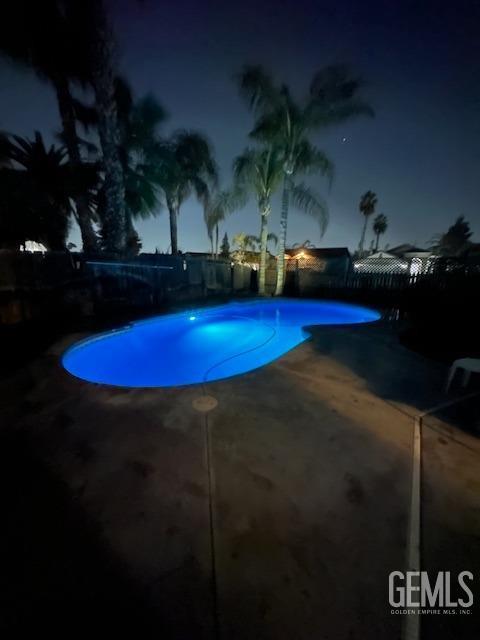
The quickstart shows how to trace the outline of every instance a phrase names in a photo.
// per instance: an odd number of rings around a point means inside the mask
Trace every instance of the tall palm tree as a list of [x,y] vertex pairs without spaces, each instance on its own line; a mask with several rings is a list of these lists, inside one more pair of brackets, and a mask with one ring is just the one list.
[[[271,212],[271,197],[278,188],[284,176],[284,164],[282,152],[275,147],[270,146],[259,150],[253,149],[248,149],[234,162],[234,174],[240,186],[256,198],[261,219],[260,246],[259,294],[263,295],[265,291],[265,276],[268,235],[268,217]],[[293,207],[317,220],[325,220],[327,215],[327,208],[322,199],[303,183],[289,186],[289,199]]]
[[364,245],[367,226],[369,217],[374,213],[377,202],[377,197],[375,193],[369,190],[361,196],[359,207],[359,211],[363,214],[364,218],[364,224],[362,230],[359,246],[358,252],[360,257],[362,257],[364,250]]
[[244,192],[236,186],[230,189],[220,190],[215,190],[209,197],[205,203],[204,212],[204,218],[211,247],[212,257],[218,257],[219,228],[219,224],[225,220],[225,218],[236,210],[242,208],[245,204],[246,200]]
[[271,199],[280,184],[283,175],[282,158],[278,151],[270,146],[262,149],[255,149],[247,148],[242,155],[238,156],[234,162],[234,176],[240,188],[251,195],[256,199],[260,218],[260,263],[258,285],[259,294],[264,296],[265,292],[266,260],[268,235],[268,218],[271,212]]
[[380,236],[386,232],[388,225],[388,221],[386,216],[382,213],[383,214],[378,214],[375,218],[373,222],[373,230],[376,237],[375,247],[375,251],[378,251],[379,241]]
[[160,188],[158,183],[157,148],[159,139],[158,129],[166,119],[166,112],[153,95],[149,94],[135,103],[131,89],[127,82],[120,78],[116,78],[116,92],[117,112],[120,134],[120,142],[119,151],[122,164],[125,194],[126,240],[127,253],[132,251],[136,245],[138,236],[133,223],[135,219],[144,219],[158,214],[160,207]]
[[[71,91],[72,84],[77,83],[85,84],[90,76],[84,45],[76,14],[76,8],[78,4],[64,0],[47,0],[40,3],[35,0],[19,0],[8,5],[8,18],[4,17],[0,18],[0,51],[11,59],[34,70],[37,75],[51,84],[55,92],[62,125],[62,139],[67,149],[69,161],[73,169],[82,164],[76,120],[80,106]],[[98,250],[97,238],[92,225],[93,212],[83,195],[79,194],[75,199],[77,220],[80,228],[84,251],[91,253]]]
[[71,2],[76,10],[76,25],[86,43],[86,56],[91,74],[91,82],[94,92],[98,123],[98,131],[102,152],[102,166],[104,181],[104,197],[105,201],[102,231],[104,249],[115,256],[124,253],[126,246],[125,185],[123,177],[123,169],[119,151],[120,137],[115,90],[115,43],[104,0],[82,0],[82,2]]
[[163,192],[169,213],[170,221],[171,253],[175,256],[178,252],[178,238],[177,223],[181,206],[190,195],[195,194],[205,208],[207,204],[210,192],[215,188],[217,180],[217,173],[211,146],[205,137],[197,132],[181,130],[175,133],[169,138],[160,142],[156,147],[157,167],[157,177],[158,183]]
[[[315,75],[311,84],[309,95],[300,103],[296,103],[286,85],[278,87],[274,84],[269,74],[260,66],[244,67],[239,79],[240,89],[258,118],[250,135],[254,138],[275,144],[281,151],[283,158],[283,187],[281,217],[281,228],[279,245],[276,294],[280,295],[283,291],[284,277],[284,262],[289,208],[297,177],[303,174],[319,173],[333,179],[333,165],[326,155],[308,140],[312,132],[344,121],[355,116],[364,115],[373,115],[372,109],[366,104],[357,99],[356,95],[361,84],[345,67],[335,66],[326,67]],[[322,236],[327,223],[327,208],[314,207],[309,210],[319,218]]]

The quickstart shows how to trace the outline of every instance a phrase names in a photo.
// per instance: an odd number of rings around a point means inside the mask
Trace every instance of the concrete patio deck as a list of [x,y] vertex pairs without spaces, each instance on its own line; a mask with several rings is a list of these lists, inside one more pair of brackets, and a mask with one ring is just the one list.
[[[413,416],[442,402],[445,369],[401,347],[389,326],[376,325],[313,329],[310,340],[268,366],[242,376],[201,386],[170,389],[118,389],[84,383],[66,374],[57,361],[62,350],[80,336],[70,336],[32,364],[1,384],[1,495],[5,519],[1,540],[2,568],[0,582],[7,595],[8,616],[2,622],[5,632],[37,628],[135,632],[137,637],[254,639],[330,639],[401,638],[402,617],[392,615],[388,600],[388,574],[394,570],[404,571],[409,510]],[[441,415],[426,436],[426,512],[423,534],[427,561],[438,570],[478,570],[480,520],[477,433],[465,434],[456,423],[458,415]],[[469,638],[475,620],[470,616],[444,632],[427,624],[424,637]],[[213,396],[219,404],[210,414],[196,411],[192,403],[204,393]],[[479,410],[474,402],[469,417]],[[467,449],[454,443],[468,441]],[[455,552],[461,538],[462,553]]]

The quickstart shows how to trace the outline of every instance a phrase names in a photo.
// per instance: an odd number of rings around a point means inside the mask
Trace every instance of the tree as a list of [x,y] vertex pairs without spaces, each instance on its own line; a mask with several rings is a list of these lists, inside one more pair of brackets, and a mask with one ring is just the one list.
[[[71,88],[72,84],[85,84],[90,76],[82,34],[78,24],[77,13],[78,3],[61,0],[48,0],[41,2],[34,0],[19,0],[8,7],[8,17],[1,18],[0,49],[4,55],[23,65],[31,67],[40,78],[49,82],[55,90],[62,127],[62,139],[67,149],[69,161],[73,169],[80,166],[82,162],[76,125],[81,105],[72,95]],[[97,238],[92,225],[92,216],[95,214],[81,193],[75,197],[76,218],[80,228],[84,251],[91,253],[98,249]]]
[[119,153],[122,166],[125,196],[126,240],[127,253],[137,253],[141,247],[133,222],[136,219],[144,219],[158,214],[160,206],[160,190],[157,161],[158,129],[166,119],[166,112],[153,95],[149,94],[135,103],[131,89],[125,80],[117,77],[115,91],[120,137]]
[[230,256],[230,246],[227,233],[225,232],[221,245],[221,247],[220,256],[223,258],[227,258],[227,260]]
[[258,285],[259,294],[264,296],[265,292],[266,260],[268,232],[268,218],[271,212],[271,200],[272,196],[280,184],[283,174],[283,166],[281,156],[277,150],[270,146],[262,149],[255,149],[247,148],[242,155],[238,156],[234,162],[234,175],[238,185],[244,192],[252,195],[256,200],[261,222],[260,227],[260,263]]
[[224,221],[226,217],[236,210],[243,207],[246,201],[245,195],[242,190],[237,187],[224,190],[216,190],[206,199],[204,209],[204,218],[207,229],[207,233],[210,241],[212,257],[218,257],[219,224]]
[[36,132],[34,141],[17,136],[3,137],[5,167],[0,170],[0,225],[2,242],[6,247],[17,248],[28,240],[32,240],[43,243],[51,250],[64,250],[71,217],[77,213],[71,202],[81,194],[87,202],[92,202],[97,183],[97,171],[95,166],[84,165],[74,168],[66,160],[66,149],[53,146],[47,149],[40,133]]
[[204,136],[197,132],[180,130],[176,132],[169,138],[160,142],[156,149],[158,183],[164,194],[170,218],[171,252],[175,256],[178,252],[178,241],[177,222],[181,206],[193,192],[206,208],[210,192],[215,188],[217,177],[217,172],[213,157],[213,152],[211,146]]
[[384,234],[386,231],[388,226],[388,222],[387,217],[383,214],[378,214],[375,218],[373,222],[373,230],[376,237],[375,246],[375,251],[378,251],[380,235]]
[[238,262],[243,263],[245,259],[245,255],[247,251],[255,249],[257,240],[256,236],[249,235],[242,232],[237,234],[233,238],[233,244],[237,251]]
[[366,231],[369,217],[374,213],[377,202],[377,197],[375,193],[370,190],[363,194],[360,200],[359,207],[360,212],[364,215],[364,222],[360,239],[358,253],[361,258],[364,252],[364,247]]
[[433,247],[437,252],[446,257],[458,257],[470,246],[470,239],[473,233],[470,229],[470,225],[468,221],[465,220],[464,216],[459,216],[453,225],[448,229],[446,233],[440,235],[436,240]]
[[[255,139],[275,144],[282,153],[284,173],[276,292],[278,296],[283,292],[284,276],[284,258],[286,242],[289,207],[299,195],[295,194],[296,180],[299,175],[317,173],[333,178],[333,165],[324,153],[310,143],[309,137],[312,132],[344,121],[352,117],[362,115],[373,115],[372,109],[356,97],[362,82],[353,77],[345,67],[337,66],[326,67],[314,75],[309,94],[301,103],[296,103],[286,85],[277,87],[267,72],[260,66],[244,67],[239,79],[240,89],[258,118],[250,135]],[[302,205],[299,209],[315,217],[320,221],[321,236],[325,231],[328,218],[326,205],[319,200],[307,202],[307,195],[305,191],[302,196]]]
[[88,40],[89,67],[92,73],[92,84],[94,91],[98,122],[98,130],[102,152],[102,166],[104,177],[104,206],[102,230],[103,245],[106,251],[115,255],[123,254],[126,247],[125,184],[123,176],[123,169],[119,151],[120,141],[120,132],[118,124],[116,94],[115,90],[114,39],[107,15],[104,0],[83,0],[78,18],[83,20],[83,31],[78,23],[77,26]]

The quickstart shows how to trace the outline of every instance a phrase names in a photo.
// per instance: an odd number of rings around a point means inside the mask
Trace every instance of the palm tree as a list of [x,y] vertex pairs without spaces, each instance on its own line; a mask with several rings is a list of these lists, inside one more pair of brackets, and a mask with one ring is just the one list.
[[369,217],[374,213],[377,202],[377,197],[375,193],[370,190],[362,195],[360,200],[359,207],[360,212],[364,215],[364,223],[360,240],[358,252],[360,257],[362,257],[364,250],[364,245],[367,226]]
[[271,212],[271,199],[280,184],[283,174],[282,158],[278,151],[271,146],[261,149],[255,149],[247,148],[242,155],[238,156],[234,162],[234,175],[238,185],[244,191],[253,195],[256,200],[261,221],[260,230],[260,264],[258,284],[259,295],[265,295],[266,258],[268,235],[268,218]]
[[[281,217],[281,228],[278,257],[276,295],[283,293],[284,275],[284,262],[289,206],[294,196],[296,178],[303,174],[319,173],[327,176],[331,179],[333,175],[333,165],[324,153],[310,143],[308,138],[311,132],[339,123],[357,115],[373,115],[372,109],[355,97],[361,85],[360,81],[352,76],[346,68],[338,66],[327,67],[316,74],[313,79],[308,96],[300,105],[293,99],[289,90],[286,86],[277,87],[262,67],[258,66],[244,67],[239,79],[241,93],[247,98],[249,105],[259,116],[250,135],[262,141],[273,143],[282,151],[284,172]],[[321,235],[325,232],[327,221],[327,208],[318,200],[301,209],[320,219]],[[302,203],[307,204],[304,194]]]
[[[69,161],[73,168],[78,167],[82,162],[76,125],[80,105],[71,93],[71,84],[76,83],[86,84],[90,76],[87,60],[75,10],[76,4],[62,0],[48,0],[40,3],[35,0],[19,0],[9,6],[8,19],[1,20],[0,49],[4,55],[17,62],[32,68],[39,77],[49,82],[55,90],[62,127],[62,139],[67,149]],[[77,220],[80,228],[84,251],[91,253],[98,249],[97,238],[92,225],[93,212],[83,195],[79,194],[75,199]]]
[[375,247],[375,252],[378,251],[379,241],[380,236],[386,232],[388,226],[388,222],[387,218],[384,214],[380,214],[375,217],[373,224],[373,230],[375,234],[376,238]]
[[83,0],[83,2],[66,2],[66,6],[72,6],[72,23],[85,41],[81,49],[87,62],[89,74],[88,79],[94,91],[97,126],[102,152],[103,188],[104,207],[102,225],[103,248],[113,255],[123,254],[126,249],[127,223],[126,208],[126,189],[120,152],[121,134],[118,120],[115,65],[115,43],[104,0]]
[[128,253],[132,253],[138,243],[138,236],[132,221],[139,218],[144,219],[157,214],[160,206],[157,158],[158,128],[166,119],[166,112],[153,95],[149,94],[135,103],[132,92],[127,82],[120,78],[116,78],[116,94],[117,112],[120,134],[120,141],[119,152],[122,165],[125,193],[126,241],[126,248]]
[[53,250],[64,250],[71,217],[77,213],[71,202],[81,194],[87,202],[91,202],[97,183],[97,171],[95,166],[82,165],[81,170],[77,167],[73,169],[70,163],[66,162],[66,149],[53,146],[47,149],[40,133],[36,132],[34,141],[17,136],[3,137],[5,157],[8,161],[8,165],[0,170],[0,191],[2,198],[0,205],[0,226],[7,245],[17,247],[28,239],[41,242]]
[[193,192],[206,208],[211,190],[215,188],[217,177],[217,172],[213,157],[212,148],[204,136],[195,132],[182,130],[175,133],[168,139],[160,142],[156,149],[158,183],[163,191],[170,218],[171,253],[175,256],[178,252],[178,244],[177,221],[181,206]]
[[243,207],[246,201],[245,194],[237,187],[224,190],[216,190],[211,194],[205,203],[204,212],[204,218],[211,247],[212,257],[218,257],[219,224],[224,221],[226,217],[236,210]]

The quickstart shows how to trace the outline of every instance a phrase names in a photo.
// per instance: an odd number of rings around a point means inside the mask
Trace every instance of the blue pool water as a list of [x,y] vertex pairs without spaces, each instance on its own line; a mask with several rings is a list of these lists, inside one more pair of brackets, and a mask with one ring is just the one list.
[[307,339],[310,334],[303,328],[312,325],[332,325],[361,323],[375,321],[381,316],[378,312],[362,307],[333,302],[273,299],[248,302],[232,303],[212,308],[166,315],[134,323],[118,330],[92,337],[73,346],[63,356],[63,367],[73,375],[87,381],[125,387],[165,387],[207,382],[240,374],[267,364]]

